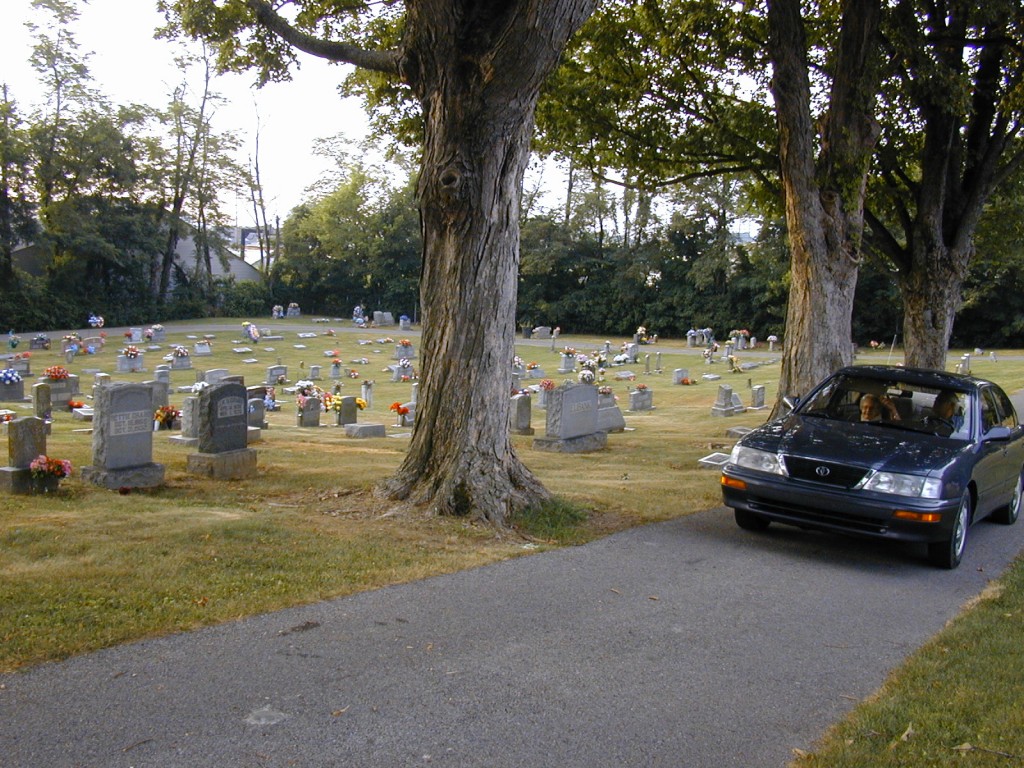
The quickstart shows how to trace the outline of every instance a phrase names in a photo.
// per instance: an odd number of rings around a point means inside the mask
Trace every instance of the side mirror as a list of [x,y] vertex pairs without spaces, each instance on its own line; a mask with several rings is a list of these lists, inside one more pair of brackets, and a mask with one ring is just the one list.
[[797,396],[792,397],[788,396],[783,396],[781,399],[783,404],[789,412],[791,412],[796,409],[800,402],[800,398]]
[[989,429],[983,437],[983,441],[1005,441],[1010,439],[1011,435],[1011,430],[1007,427],[998,425]]

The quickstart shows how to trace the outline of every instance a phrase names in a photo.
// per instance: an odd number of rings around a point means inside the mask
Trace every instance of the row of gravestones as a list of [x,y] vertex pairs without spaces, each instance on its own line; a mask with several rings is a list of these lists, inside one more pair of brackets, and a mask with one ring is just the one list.
[[[153,461],[153,404],[151,387],[140,384],[121,382],[95,388],[92,439],[92,464],[81,469],[81,476],[88,482],[111,489],[156,487],[163,484],[166,467]],[[202,390],[196,399],[197,453],[187,455],[187,472],[219,479],[239,479],[254,476],[256,469],[256,452],[248,448],[248,414],[245,386],[234,382],[224,382]],[[46,454],[46,421],[33,415],[8,422],[9,466],[0,468],[0,487],[11,492],[27,492],[30,488],[30,463],[35,457]]]

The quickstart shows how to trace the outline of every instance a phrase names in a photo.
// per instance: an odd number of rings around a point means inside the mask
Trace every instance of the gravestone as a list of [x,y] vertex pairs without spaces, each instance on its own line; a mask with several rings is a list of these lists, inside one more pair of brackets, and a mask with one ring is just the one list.
[[591,385],[567,383],[549,392],[546,419],[545,436],[534,438],[533,447],[537,450],[574,453],[600,450],[607,446],[607,433],[598,429],[598,403],[597,388]]
[[552,330],[551,327],[545,326],[540,326],[533,329],[532,334],[533,338],[540,339],[550,339]]
[[169,436],[169,442],[190,446],[197,446],[199,441],[199,415],[198,411],[199,399],[196,395],[183,398],[181,413],[181,430],[180,434]]
[[689,373],[688,369],[678,368],[673,370],[673,384],[677,385],[682,383],[684,379],[689,379]]
[[217,479],[244,479],[256,475],[257,453],[248,447],[248,412],[245,386],[235,382],[222,382],[201,390],[196,408],[198,413],[198,453],[188,454],[186,468],[188,472]]
[[29,350],[46,350],[50,349],[52,343],[48,336],[40,335],[30,340]]
[[364,381],[361,385],[361,397],[367,404],[367,408],[372,408],[373,404],[373,381]]
[[721,384],[718,389],[718,393],[716,401],[711,410],[711,415],[721,417],[734,415],[743,411],[742,405],[740,405],[738,410],[733,396],[734,394],[731,385]]
[[141,383],[150,389],[154,413],[159,408],[169,406],[170,402],[169,397],[169,385],[164,382],[153,380],[148,380]]
[[528,394],[517,394],[512,397],[511,422],[511,426],[510,430],[513,434],[522,435],[533,435],[535,431],[532,427],[531,423],[532,419],[532,397]]
[[298,408],[296,416],[296,422],[297,426],[307,428],[319,427],[322,408],[322,403],[319,397],[311,396],[306,398]]
[[265,429],[268,427],[265,416],[266,412],[264,399],[261,397],[252,397],[250,396],[247,401],[247,424],[250,428]]
[[113,382],[112,378],[108,373],[99,372],[94,375],[93,387],[107,386]]
[[192,364],[191,357],[187,355],[172,354],[171,358],[170,358],[172,370],[186,370],[192,368]]
[[153,411],[151,389],[143,384],[121,382],[94,390],[93,447],[93,464],[82,469],[82,478],[96,485],[110,489],[155,487],[164,484],[165,467],[152,461]]
[[52,419],[52,408],[51,385],[45,382],[40,382],[32,386],[32,403],[34,416],[48,422]]
[[4,423],[8,439],[8,466],[0,467],[0,492],[13,493],[30,493],[33,487],[30,465],[35,458],[46,453],[46,443],[47,425],[42,418],[31,417],[23,417]]
[[211,346],[208,341],[197,341],[194,345],[192,355],[197,356],[209,356],[213,355]]
[[287,380],[287,366],[283,365],[275,365],[267,367],[267,374],[265,382],[269,386],[275,386]]
[[395,323],[392,312],[386,311],[382,313],[382,324],[388,326],[394,325]]
[[404,331],[411,330],[412,325],[411,320],[408,316],[402,315],[399,319],[399,329]]
[[629,392],[629,411],[646,411],[653,410],[653,391],[649,389],[643,390],[634,390]]
[[655,372],[659,374],[663,371],[662,365],[662,354],[659,350],[656,354]]
[[317,381],[322,380],[321,367],[320,365],[310,365],[309,370],[309,379],[312,381]]
[[72,374],[65,378],[55,379],[44,377],[38,379],[39,382],[49,384],[50,388],[50,397],[51,403],[55,403],[59,406],[65,406],[69,400],[73,399],[80,394],[79,385],[79,379],[78,375]]
[[170,372],[170,366],[163,364],[155,366],[154,375],[155,380],[164,382],[169,385],[171,381]]
[[358,420],[358,408],[355,396],[346,396],[341,398],[341,407],[336,413],[336,426],[342,426],[352,424],[356,424]]
[[626,426],[623,414],[615,401],[613,396],[610,401],[598,407],[598,423],[597,428],[604,432],[613,432],[620,433],[625,431]]
[[411,344],[407,345],[397,344],[395,347],[394,359],[399,360],[410,360],[415,358],[415,353],[414,348]]
[[627,362],[630,364],[636,364],[639,352],[639,345],[635,342],[630,342],[625,345],[624,353],[627,357]]
[[384,313],[381,311],[374,311],[373,314],[373,321],[372,321],[375,325],[379,326],[383,324]]
[[575,356],[570,354],[560,354],[560,364],[557,372],[564,374],[574,372],[576,361]]
[[130,336],[129,339],[131,343],[138,343],[142,342],[143,338],[143,330],[140,328],[130,328],[129,332]]
[[119,354],[116,359],[116,367],[115,371],[119,373],[138,372],[143,370],[144,355],[141,353],[134,357],[129,357],[123,354]]
[[227,369],[218,368],[205,371],[202,380],[211,385],[219,383],[228,376],[231,374]]
[[25,382],[18,373],[15,381],[15,376],[11,375],[11,380],[7,383],[0,383],[0,402],[25,402]]
[[329,375],[331,379],[337,380],[342,378],[342,371],[341,362],[339,361],[337,362],[332,362],[329,371]]
[[751,392],[752,401],[750,406],[752,410],[761,410],[766,408],[765,399],[765,385],[756,385],[752,387]]

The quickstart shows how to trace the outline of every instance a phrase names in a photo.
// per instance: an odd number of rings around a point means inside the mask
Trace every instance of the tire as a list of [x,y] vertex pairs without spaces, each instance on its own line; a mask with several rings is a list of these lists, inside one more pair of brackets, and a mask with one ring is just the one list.
[[769,527],[770,521],[754,513],[745,510],[735,509],[734,511],[736,524],[742,529],[752,531],[764,531]]
[[1024,505],[1024,472],[1022,472],[1017,481],[1013,495],[1009,504],[1007,507],[1001,508],[992,513],[991,518],[994,522],[1006,525],[1012,525],[1019,519],[1021,510]]
[[944,541],[928,544],[928,559],[935,566],[946,569],[955,569],[961,562],[966,543],[968,529],[971,521],[972,503],[969,491],[965,491],[961,498],[960,504],[957,510],[956,517],[948,538]]

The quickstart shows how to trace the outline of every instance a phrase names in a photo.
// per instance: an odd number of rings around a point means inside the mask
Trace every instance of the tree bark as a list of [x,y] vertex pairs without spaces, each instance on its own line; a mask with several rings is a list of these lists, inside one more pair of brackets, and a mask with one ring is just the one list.
[[779,392],[780,397],[805,395],[817,382],[852,359],[851,321],[863,229],[863,209],[868,161],[879,132],[872,117],[878,72],[874,62],[880,14],[879,0],[848,0],[844,5],[839,50],[834,67],[828,114],[823,122],[820,159],[815,163],[815,125],[810,111],[811,95],[807,56],[807,43],[799,0],[770,0],[768,7],[769,51],[773,66],[772,87],[780,133],[780,161],[791,255],[791,281]]
[[419,190],[424,253],[420,291],[423,313],[421,386],[411,444],[401,468],[380,488],[391,497],[429,505],[438,513],[475,516],[502,526],[518,511],[543,503],[550,495],[517,456],[509,436],[511,373],[515,334],[521,193],[540,85],[556,64],[567,40],[593,10],[590,0],[479,3],[409,2],[406,48],[401,70],[421,101],[424,121],[424,145]]

